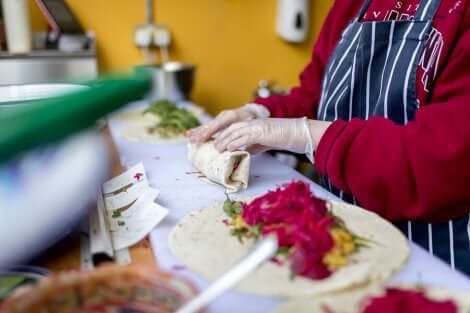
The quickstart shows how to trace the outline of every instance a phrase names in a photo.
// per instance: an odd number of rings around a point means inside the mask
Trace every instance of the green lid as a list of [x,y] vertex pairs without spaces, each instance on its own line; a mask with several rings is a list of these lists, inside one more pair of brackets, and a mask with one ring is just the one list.
[[60,96],[39,100],[26,101],[15,106],[16,109],[0,110],[0,163],[8,160],[20,153],[46,144],[56,142],[83,129],[93,126],[98,119],[131,102],[141,99],[151,87],[150,77],[141,73],[130,76],[116,76],[85,83],[90,87],[80,91]]

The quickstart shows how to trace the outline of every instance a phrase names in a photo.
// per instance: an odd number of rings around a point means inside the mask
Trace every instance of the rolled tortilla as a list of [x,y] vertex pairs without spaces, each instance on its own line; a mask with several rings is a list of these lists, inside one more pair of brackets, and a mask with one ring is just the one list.
[[212,142],[200,144],[189,144],[189,159],[193,166],[205,176],[211,182],[222,185],[226,188],[228,192],[236,192],[247,188],[249,182],[250,160],[250,154],[245,151],[225,152],[221,153],[217,151]]

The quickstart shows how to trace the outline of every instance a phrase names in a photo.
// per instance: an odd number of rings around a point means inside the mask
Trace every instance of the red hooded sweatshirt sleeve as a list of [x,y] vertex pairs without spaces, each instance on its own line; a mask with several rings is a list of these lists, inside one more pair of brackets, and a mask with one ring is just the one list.
[[[366,121],[357,119],[348,122],[339,120],[333,123],[327,131],[318,146],[315,158],[318,172],[329,177],[333,185],[354,195],[362,206],[394,221],[408,219],[439,222],[470,213],[470,18],[467,1],[451,1],[443,0],[433,27],[442,34],[443,48],[434,76],[430,77],[429,70],[419,69],[417,75],[417,94],[422,106],[417,112],[415,120],[403,126],[381,117],[372,118]],[[261,101],[275,116],[295,117],[307,115],[307,95],[316,95],[309,98],[311,109],[315,110],[320,87],[316,79],[303,73],[301,86],[293,91],[305,102],[299,103],[292,94],[286,97],[285,101],[276,99]],[[331,47],[321,47],[327,39],[320,37],[337,32],[323,30],[316,46],[312,63],[306,68],[319,66],[323,69],[325,64],[317,65],[326,57],[314,56],[321,51],[331,55]],[[339,14],[333,10],[357,10],[357,6],[348,3],[354,1],[337,1],[323,28],[336,28],[334,15]],[[432,87],[428,92],[429,80],[424,78],[433,78]],[[343,4],[342,8],[338,7],[339,2]]]

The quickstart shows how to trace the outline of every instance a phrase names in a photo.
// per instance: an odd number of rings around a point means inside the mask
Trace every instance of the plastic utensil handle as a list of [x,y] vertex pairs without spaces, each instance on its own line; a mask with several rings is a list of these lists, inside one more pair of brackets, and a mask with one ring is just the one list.
[[178,310],[176,313],[194,313],[198,312],[218,297],[236,285],[240,281],[266,261],[272,258],[276,254],[278,247],[277,237],[273,236],[269,236],[256,245],[252,251],[236,265],[217,280],[199,295],[187,304]]

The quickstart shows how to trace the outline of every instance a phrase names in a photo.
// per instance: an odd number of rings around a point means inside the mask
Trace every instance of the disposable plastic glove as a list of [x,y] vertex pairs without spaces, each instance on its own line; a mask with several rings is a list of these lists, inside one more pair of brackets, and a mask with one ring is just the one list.
[[268,118],[270,114],[266,108],[257,104],[248,104],[238,109],[222,111],[213,121],[206,124],[188,131],[187,134],[191,143],[200,143],[205,142],[212,138],[216,133],[226,128],[234,123],[245,121],[250,121],[256,119]]
[[313,153],[318,142],[325,131],[330,124],[330,122],[313,121],[306,118],[294,119],[272,118],[266,119],[259,119],[246,122],[235,123],[222,132],[215,140],[215,146],[219,151],[223,151],[227,150],[232,151],[240,149],[244,147],[251,152],[253,147],[259,150],[259,147],[265,147],[271,149],[287,150],[296,153],[305,154],[313,163]]

